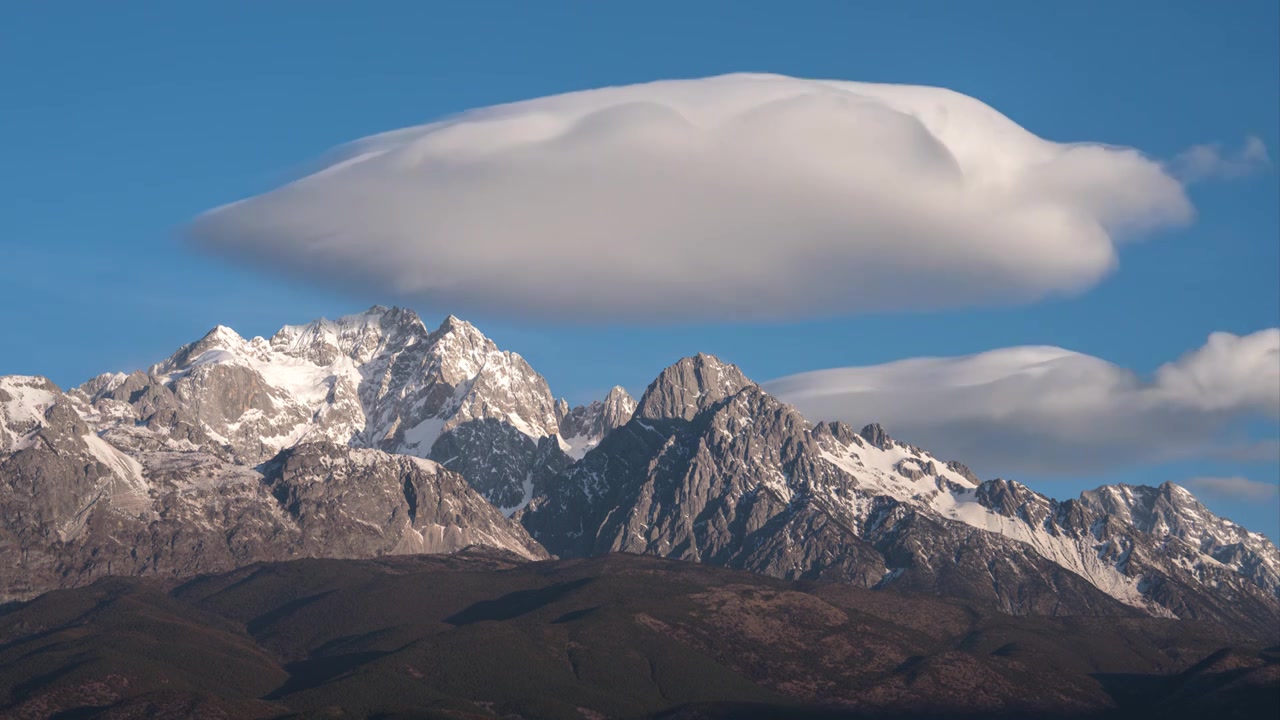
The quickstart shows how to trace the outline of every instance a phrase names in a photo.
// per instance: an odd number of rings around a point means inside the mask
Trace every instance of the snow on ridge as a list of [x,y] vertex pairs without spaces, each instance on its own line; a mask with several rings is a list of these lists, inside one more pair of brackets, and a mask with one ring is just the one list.
[[[270,341],[271,347],[288,354],[306,357],[318,347],[329,347],[360,362],[368,362],[379,346],[398,330],[404,330],[426,337],[427,331],[420,318],[413,311],[376,305],[362,312],[342,316],[334,320],[322,318],[301,325],[285,325],[273,335]],[[387,317],[397,315],[404,319],[404,324],[387,327]]]
[[592,449],[597,446],[602,438],[594,435],[579,434],[568,438],[558,437],[561,449],[568,455],[576,461],[581,459]]
[[43,426],[45,413],[56,401],[61,392],[50,380],[40,376],[9,375],[0,377],[0,451],[16,450],[26,446],[34,432]]
[[[905,503],[929,509],[943,518],[1002,536],[1029,546],[1042,557],[1081,576],[1107,594],[1129,605],[1163,616],[1172,616],[1168,611],[1148,601],[1138,589],[1139,578],[1128,577],[1114,564],[1101,559],[1097,549],[1082,547],[1076,539],[1033,527],[1021,518],[1005,516],[983,505],[977,498],[977,485],[926,453],[893,441],[887,449],[882,450],[869,444],[848,446],[843,453],[824,450],[821,457],[852,476],[858,489],[867,494],[888,496]],[[899,472],[909,462],[923,470],[931,462],[935,472],[913,479]]]
[[[854,443],[846,447],[824,448],[821,457],[850,475],[857,489],[865,494],[888,496],[905,503],[930,510],[938,516],[1027,545],[1040,556],[1080,576],[1115,599],[1155,615],[1172,617],[1172,612],[1144,596],[1141,576],[1126,573],[1129,548],[1117,552],[1112,542],[1129,542],[1120,538],[1102,539],[1095,528],[1078,536],[1069,528],[1059,527],[1052,512],[1041,521],[1025,516],[1021,511],[1009,517],[979,499],[978,486],[925,453],[893,441],[886,450]],[[1145,536],[1176,538],[1202,559],[1192,564],[1228,570],[1249,582],[1277,594],[1276,579],[1280,572],[1280,552],[1274,544],[1210,513],[1185,489],[1167,482],[1170,489],[1127,485],[1104,486],[1081,494],[1080,501],[1103,517],[1111,517]],[[1059,504],[1014,482],[1004,481],[1018,492],[1026,491],[1028,499],[1016,502],[1042,501],[1046,510]],[[1173,551],[1148,560],[1175,563],[1187,569],[1190,561]],[[921,469],[932,461],[936,472],[913,479],[901,471]],[[1224,562],[1213,555],[1230,549],[1231,562]],[[856,515],[856,506],[847,508]]]
[[1140,590],[1141,577],[1130,577],[1120,570],[1127,556],[1122,555],[1120,560],[1111,562],[1103,558],[1101,550],[1091,543],[1092,538],[1076,539],[1065,534],[1048,532],[1017,517],[1009,517],[993,511],[977,501],[973,490],[964,490],[956,492],[941,492],[931,498],[929,506],[944,517],[958,521],[975,528],[1003,536],[1029,546],[1040,556],[1084,578],[1103,592],[1128,605],[1142,609],[1160,617],[1177,617],[1171,611],[1147,599]]
[[443,432],[447,419],[439,417],[429,417],[424,419],[416,425],[405,431],[401,446],[408,454],[428,452]]
[[115,476],[128,483],[130,487],[146,492],[147,484],[141,464],[136,460],[93,433],[89,433],[82,436],[92,456],[110,469]]
[[[848,445],[839,452],[828,449],[822,451],[821,456],[830,463],[850,474],[861,489],[905,501],[937,490],[937,478],[941,478],[950,483],[966,488],[977,487],[974,482],[949,467],[947,463],[937,459],[928,453],[892,440],[888,448],[882,450],[868,443]],[[931,464],[935,472],[913,479],[901,473],[904,463],[914,463],[922,472]]]
[[[251,431],[246,422],[256,422],[266,431],[255,436],[266,448],[281,449],[308,438],[379,443],[396,441],[397,452],[425,456],[442,433],[465,421],[492,418],[508,424],[535,441],[558,432],[555,402],[545,382],[518,354],[502,350],[471,324],[449,315],[436,331],[430,332],[413,311],[375,306],[361,313],[282,327],[269,341],[258,337],[248,341],[222,325],[151,369],[170,387],[204,366],[230,366],[248,369],[266,386],[274,411],[253,416],[254,408],[247,408],[231,423],[212,418],[211,435],[226,439]],[[453,388],[443,400],[433,386],[439,382]]]

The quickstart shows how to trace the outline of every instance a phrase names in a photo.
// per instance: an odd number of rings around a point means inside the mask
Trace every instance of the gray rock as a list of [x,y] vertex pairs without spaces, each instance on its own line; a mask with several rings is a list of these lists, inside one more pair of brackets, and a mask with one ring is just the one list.
[[[469,479],[473,487],[497,507],[509,514],[525,506],[533,496],[534,490],[568,466],[573,460],[560,447],[555,436],[544,437],[536,442],[510,425],[490,418],[484,418],[459,424],[436,441],[430,453],[430,458]],[[521,480],[519,486],[512,481],[513,477]]]
[[871,425],[856,433],[841,423],[808,424],[793,408],[778,402],[735,370],[707,356],[685,359],[663,372],[641,399],[635,416],[543,488],[518,517],[532,535],[556,554],[570,558],[625,550],[757,571],[781,577],[834,579],[871,587],[931,592],[983,602],[1011,613],[1138,615],[1205,618],[1264,636],[1280,626],[1280,609],[1273,574],[1280,561],[1275,545],[1214,516],[1175,486],[1141,489],[1105,488],[1061,504],[1006,479],[981,483],[963,464],[941,461]]
[[531,560],[549,557],[516,523],[507,520],[493,505],[483,500],[461,477],[431,461],[326,443],[299,445],[285,451],[262,467],[266,486],[300,532],[297,554],[315,557],[371,557],[389,554],[451,553],[473,545],[506,549]]
[[619,385],[610,390],[603,401],[594,401],[588,405],[575,407],[566,412],[560,423],[560,435],[565,438],[580,437],[601,438],[630,420],[636,409],[636,401]]
[[[431,332],[411,310],[376,307],[358,315],[283,328],[270,339],[245,339],[221,325],[150,370],[156,384],[172,393],[179,411],[148,421],[162,426],[169,417],[169,434],[212,452],[222,450],[241,463],[256,464],[299,442],[329,441],[425,458],[450,459],[477,489],[503,507],[527,497],[526,486],[530,476],[541,477],[546,462],[566,464],[569,460],[536,451],[543,438],[557,436],[562,413],[544,380],[517,354],[503,351],[470,324],[451,316]],[[94,380],[81,390],[94,401],[125,396],[140,404],[132,376],[122,387],[104,391],[110,379]],[[147,416],[151,408],[138,406],[134,415]],[[207,439],[189,429],[192,424],[206,432]]]
[[714,356],[700,353],[695,356],[684,358],[664,370],[649,386],[639,402],[634,414],[638,418],[666,420],[673,419],[692,420],[697,414],[754,383],[748,380],[735,365],[724,363]]
[[1280,551],[1268,539],[1213,515],[1181,487],[1106,486],[1066,501],[1052,500],[1008,479],[981,482],[967,467],[894,439],[877,424],[856,431],[838,422],[813,425],[728,365],[707,354],[683,359],[662,372],[637,403],[617,387],[604,400],[570,410],[520,356],[500,350],[471,325],[451,316],[430,333],[410,310],[374,308],[357,316],[284,328],[270,339],[244,339],[221,326],[146,372],[100,376],[65,394],[42,377],[0,377],[0,568],[0,600],[88,582],[105,574],[185,576],[294,556],[362,557],[405,552],[451,552],[475,543],[538,559],[550,551],[570,557],[625,551],[691,560],[797,579],[817,579],[967,598],[1013,613],[1149,615],[1206,619],[1269,638],[1280,625]]
[[575,407],[565,412],[560,422],[560,437],[568,447],[567,452],[573,459],[579,459],[588,451],[595,446],[607,435],[630,420],[636,409],[636,402],[622,387],[613,387],[602,401],[594,401],[588,405]]
[[[293,446],[257,470],[204,450],[167,451],[165,435],[148,448],[124,450],[95,433],[89,420],[107,422],[97,410],[104,407],[129,415],[135,405],[101,396],[93,407],[80,397],[37,386],[53,398],[34,429],[22,437],[22,447],[0,454],[0,568],[0,601],[26,598],[52,588],[81,585],[104,575],[159,575],[173,578],[227,570],[254,562],[299,557],[370,557],[388,554],[453,552],[472,545],[499,548],[533,560],[547,557],[545,550],[475,491],[461,476],[431,461],[329,443]],[[140,381],[127,388],[123,382],[109,389],[137,393],[135,404],[156,386]],[[115,437],[148,437],[152,431],[140,426],[136,435],[125,435],[114,424]]]

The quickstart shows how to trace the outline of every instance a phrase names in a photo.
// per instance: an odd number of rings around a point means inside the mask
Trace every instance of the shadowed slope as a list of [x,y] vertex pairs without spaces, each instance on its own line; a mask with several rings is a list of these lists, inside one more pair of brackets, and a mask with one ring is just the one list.
[[645,717],[934,717],[938,716],[1187,717],[1206,712],[1266,713],[1280,708],[1277,657],[1206,623],[1145,618],[1018,618],[960,602],[831,584],[787,580],[634,554],[528,564],[494,551],[467,551],[453,556],[398,556],[372,560],[307,560],[259,565],[166,588],[142,579],[111,579],[80,589],[53,592],[0,611],[0,713],[7,717],[192,717],[275,717],[295,713],[341,717]]

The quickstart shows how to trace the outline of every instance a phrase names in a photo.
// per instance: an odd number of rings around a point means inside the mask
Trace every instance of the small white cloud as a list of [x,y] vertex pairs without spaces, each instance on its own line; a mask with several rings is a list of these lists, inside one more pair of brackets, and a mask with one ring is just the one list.
[[1209,144],[1193,146],[1179,155],[1171,164],[1171,169],[1178,178],[1188,183],[1210,180],[1227,180],[1241,178],[1261,171],[1270,166],[1271,162],[1264,142],[1256,136],[1248,136],[1239,150],[1234,153],[1225,153],[1220,144]]
[[1280,418],[1280,329],[1270,329],[1243,336],[1214,332],[1204,346],[1160,367],[1149,380],[1095,357],[1052,347],[1012,347],[964,357],[911,359],[875,366],[832,369],[790,376],[764,384],[767,391],[799,408],[810,420],[842,420],[856,425],[880,421],[891,434],[947,457],[963,460],[990,474],[1090,472],[1136,462],[1196,458],[1254,456],[1276,447],[1269,441],[1241,443],[1228,432],[1236,425],[1254,418]]
[[473,110],[443,121],[369,137],[342,148],[323,170],[271,192],[210,211],[197,219],[189,231],[200,247],[309,278],[457,309],[563,320],[673,320],[782,318],[1021,302],[1088,289],[1116,265],[1116,243],[1139,233],[1188,221],[1193,213],[1179,180],[1136,150],[1097,144],[1061,144],[1043,140],[974,98],[940,88],[808,80],[772,75],[733,75],[592,90]]
[[1230,477],[1198,477],[1187,480],[1184,484],[1199,494],[1226,499],[1254,501],[1273,501],[1280,496],[1280,485],[1251,480],[1243,477],[1234,476]]

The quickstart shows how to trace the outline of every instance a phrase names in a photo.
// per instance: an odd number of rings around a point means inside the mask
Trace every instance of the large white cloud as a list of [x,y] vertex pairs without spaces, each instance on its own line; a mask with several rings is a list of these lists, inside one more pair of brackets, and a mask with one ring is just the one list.
[[443,121],[369,137],[337,150],[322,170],[271,192],[210,211],[195,220],[190,234],[205,249],[301,275],[466,310],[556,319],[750,319],[1017,302],[1088,288],[1115,266],[1117,242],[1152,229],[1188,221],[1193,212],[1180,184],[1162,165],[1129,148],[1044,141],[977,99],[939,88],[796,79],[773,75],[733,75],[583,91],[470,111]]
[[824,370],[785,377],[765,384],[766,390],[799,408],[810,420],[842,420],[858,425],[880,421],[893,436],[924,446],[932,452],[975,465],[984,474],[1091,472],[1129,463],[1229,455],[1256,460],[1261,448],[1276,462],[1275,443],[1231,435],[1234,427],[1261,418],[1268,426],[1280,416],[1280,329],[1268,329],[1245,336],[1214,332],[1204,346],[1160,367],[1149,379],[1100,359],[1055,347],[1012,347],[964,357],[910,359],[881,365]]

